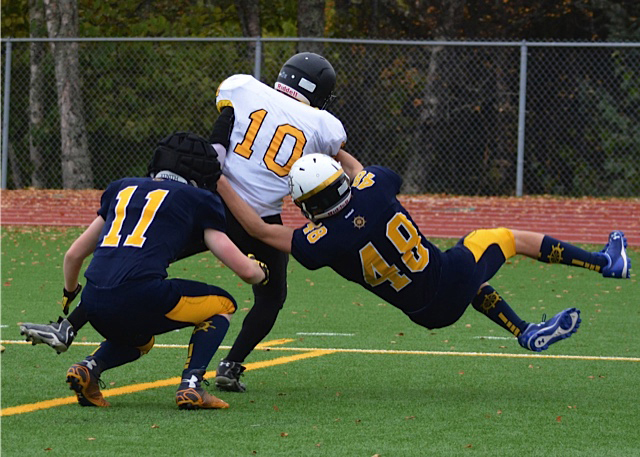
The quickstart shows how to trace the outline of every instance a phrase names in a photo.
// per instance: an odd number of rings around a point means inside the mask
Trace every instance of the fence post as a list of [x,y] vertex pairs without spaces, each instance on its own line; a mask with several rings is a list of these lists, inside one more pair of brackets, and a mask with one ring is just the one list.
[[262,44],[261,37],[257,36],[256,39],[255,57],[254,64],[254,78],[260,81],[261,75],[261,64]]
[[2,169],[0,187],[4,191],[7,187],[7,175],[9,144],[9,121],[10,99],[11,62],[12,52],[12,43],[10,37],[6,41],[6,54],[5,73],[3,114],[2,125]]
[[525,136],[526,99],[527,69],[527,47],[526,40],[523,40],[520,47],[520,76],[519,99],[518,124],[517,155],[516,193],[516,197],[521,197],[523,193],[523,176],[524,158]]

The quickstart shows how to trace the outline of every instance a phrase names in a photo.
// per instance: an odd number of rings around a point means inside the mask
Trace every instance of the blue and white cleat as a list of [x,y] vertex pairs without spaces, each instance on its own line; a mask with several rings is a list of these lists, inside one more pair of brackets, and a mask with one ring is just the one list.
[[579,327],[581,321],[580,316],[580,310],[573,308],[569,308],[557,314],[548,321],[537,324],[530,324],[522,334],[518,337],[518,341],[521,346],[532,351],[539,352],[545,350],[552,344],[558,341],[569,337],[576,332]]
[[608,262],[607,266],[602,269],[602,274],[604,277],[623,278],[630,278],[631,261],[628,257],[626,252],[627,242],[626,238],[623,232],[619,231],[614,231],[610,233],[608,242],[601,252],[607,257]]

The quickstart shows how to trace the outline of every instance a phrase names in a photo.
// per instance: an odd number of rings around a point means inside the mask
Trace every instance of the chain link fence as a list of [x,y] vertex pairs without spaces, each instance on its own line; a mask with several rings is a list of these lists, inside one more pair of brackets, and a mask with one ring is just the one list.
[[[323,40],[322,52],[337,70],[337,100],[330,109],[344,124],[349,138],[345,148],[365,164],[382,164],[392,168],[404,177],[403,193],[440,193],[474,195],[640,196],[640,43],[580,43],[396,42],[361,40]],[[189,130],[207,137],[216,118],[215,90],[227,76],[238,73],[253,74],[271,87],[282,64],[300,49],[297,39],[105,39],[77,40],[82,107],[74,107],[73,116],[84,116],[94,188],[100,189],[121,176],[143,175],[157,140],[176,130]],[[3,183],[6,188],[63,188],[60,123],[54,64],[47,40],[3,40]],[[39,45],[43,51],[40,119],[33,123],[34,99],[30,100],[32,51]]]

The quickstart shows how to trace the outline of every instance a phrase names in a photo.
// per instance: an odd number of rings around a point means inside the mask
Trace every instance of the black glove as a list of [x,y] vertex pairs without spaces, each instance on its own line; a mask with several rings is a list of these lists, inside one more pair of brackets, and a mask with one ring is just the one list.
[[268,267],[264,262],[257,260],[253,254],[248,254],[248,257],[253,260],[256,261],[264,273],[265,274],[265,278],[259,284],[259,285],[263,286],[267,284],[269,280],[269,271]]
[[63,291],[62,308],[64,314],[67,315],[69,311],[69,308],[71,304],[81,291],[83,287],[78,283],[77,287],[74,291],[70,292],[63,287]]

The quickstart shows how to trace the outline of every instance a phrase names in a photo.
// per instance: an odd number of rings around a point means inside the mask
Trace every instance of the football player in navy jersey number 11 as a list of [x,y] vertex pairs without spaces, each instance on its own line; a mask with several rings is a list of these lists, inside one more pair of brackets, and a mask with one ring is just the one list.
[[[93,253],[92,259],[85,273],[86,282],[78,308],[91,324],[105,339],[93,353],[69,368],[66,380],[82,406],[109,407],[100,389],[101,376],[105,371],[134,361],[150,351],[157,335],[189,326],[194,327],[189,344],[188,355],[175,399],[179,409],[217,409],[230,407],[227,403],[208,393],[201,385],[207,367],[226,334],[231,316],[236,310],[236,302],[228,292],[218,287],[200,282],[175,278],[167,279],[167,267],[194,238],[203,239],[209,250],[244,281],[251,284],[265,283],[269,280],[267,267],[262,263],[243,254],[226,235],[225,211],[219,195],[215,191],[221,168],[211,143],[196,135],[179,131],[160,142],[149,165],[149,177],[121,179],[110,184],[102,196],[98,215],[83,234],[75,240],[65,255],[63,265],[65,291],[80,291],[78,277],[84,260]],[[20,329],[32,343],[44,342],[63,351],[68,347],[50,326],[26,323]],[[71,329],[69,322],[62,319],[54,330]]]
[[449,326],[460,318],[469,305],[512,334],[525,349],[538,352],[547,349],[550,345],[575,333],[581,321],[579,309],[572,307],[561,311],[548,321],[533,323],[523,320],[488,282],[507,259],[519,254],[547,263],[558,263],[590,269],[607,277],[629,279],[631,263],[626,254],[626,239],[621,231],[611,231],[607,245],[599,252],[590,252],[539,233],[501,228],[475,230],[464,237],[453,247],[444,252],[427,240],[396,197],[401,185],[401,178],[388,168],[373,165],[362,169],[351,183],[337,162],[325,155],[313,154],[302,157],[294,164],[289,175],[292,199],[311,222],[301,228],[265,224],[230,187],[223,177],[217,189],[235,216],[251,235],[284,252],[290,253],[305,267],[312,270],[327,266],[343,277],[359,284],[406,314],[413,322],[430,329]]

